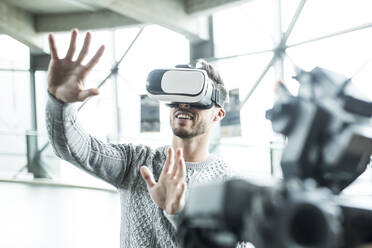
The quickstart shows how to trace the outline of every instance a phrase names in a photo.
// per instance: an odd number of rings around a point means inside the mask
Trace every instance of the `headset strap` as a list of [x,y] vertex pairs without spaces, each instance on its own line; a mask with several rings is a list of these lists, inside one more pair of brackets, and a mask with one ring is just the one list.
[[217,88],[213,87],[212,96],[212,101],[216,104],[221,107],[223,107],[223,100],[221,96],[220,92]]

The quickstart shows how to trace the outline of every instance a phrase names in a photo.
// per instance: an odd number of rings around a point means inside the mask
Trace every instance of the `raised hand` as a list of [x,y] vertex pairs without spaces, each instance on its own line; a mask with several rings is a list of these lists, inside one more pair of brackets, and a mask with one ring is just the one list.
[[91,39],[91,35],[88,31],[85,37],[84,44],[76,61],[72,61],[76,48],[76,40],[78,32],[75,28],[71,33],[70,45],[66,55],[63,59],[59,59],[53,34],[49,34],[49,43],[51,55],[51,59],[48,71],[48,91],[58,99],[66,103],[82,101],[91,96],[99,95],[98,89],[93,88],[89,89],[85,89],[85,79],[90,70],[97,64],[104,51],[104,46],[102,45],[90,61],[86,65],[82,65],[82,61],[86,56],[89,49]]
[[177,149],[176,157],[174,160],[174,153],[173,148],[170,147],[168,151],[168,155],[160,176],[158,182],[155,182],[153,175],[149,169],[145,166],[142,166],[140,169],[141,174],[147,185],[148,190],[152,199],[158,206],[164,210],[169,214],[173,214],[177,213],[183,209],[185,202],[186,183],[185,179],[186,175],[186,169],[182,151],[181,149]]

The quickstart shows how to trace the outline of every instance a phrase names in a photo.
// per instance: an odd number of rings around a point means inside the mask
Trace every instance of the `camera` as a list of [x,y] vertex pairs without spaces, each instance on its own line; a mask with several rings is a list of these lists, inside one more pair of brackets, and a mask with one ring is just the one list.
[[182,247],[190,247],[199,248],[208,247],[227,248],[250,242],[257,248],[302,248],[355,247],[372,242],[372,208],[363,208],[340,198],[340,192],[347,187],[367,169],[372,153],[372,126],[370,121],[372,114],[372,103],[352,88],[351,80],[338,73],[317,67],[310,72],[299,70],[294,78],[301,84],[297,96],[292,95],[283,83],[279,82],[276,88],[278,98],[273,107],[266,112],[266,118],[270,120],[274,131],[286,136],[286,144],[282,153],[281,164],[284,179],[270,186],[266,186],[240,179],[231,179],[223,183],[200,186],[196,189],[192,189],[187,203],[181,215],[178,231],[178,239]]

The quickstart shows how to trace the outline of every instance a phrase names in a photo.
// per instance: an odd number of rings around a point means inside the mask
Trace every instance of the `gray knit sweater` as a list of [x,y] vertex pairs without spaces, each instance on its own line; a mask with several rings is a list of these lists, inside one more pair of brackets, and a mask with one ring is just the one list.
[[[48,135],[56,155],[93,175],[102,179],[116,187],[120,193],[121,207],[121,247],[129,248],[162,247],[166,248],[177,247],[176,240],[176,228],[173,222],[177,216],[169,216],[152,201],[139,171],[140,166],[145,165],[153,172],[156,181],[159,177],[167,154],[167,146],[153,149],[145,145],[121,144],[117,145],[104,143],[85,133],[77,121],[76,111],[73,104],[64,104],[50,95],[48,101],[46,109],[46,118]],[[224,180],[231,174],[228,166],[218,157],[211,155],[206,161],[198,163],[186,162],[187,182],[188,190],[198,184],[219,180]]]

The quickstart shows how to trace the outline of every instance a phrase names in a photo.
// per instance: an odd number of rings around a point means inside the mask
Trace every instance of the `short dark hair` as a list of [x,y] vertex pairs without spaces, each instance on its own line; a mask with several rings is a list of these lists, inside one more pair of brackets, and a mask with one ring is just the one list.
[[209,77],[213,82],[216,88],[220,93],[220,95],[223,99],[223,102],[224,104],[228,102],[228,93],[225,87],[225,85],[218,71],[210,64],[206,61],[202,59],[198,59],[196,63],[196,67],[197,69],[201,69],[206,71]]

